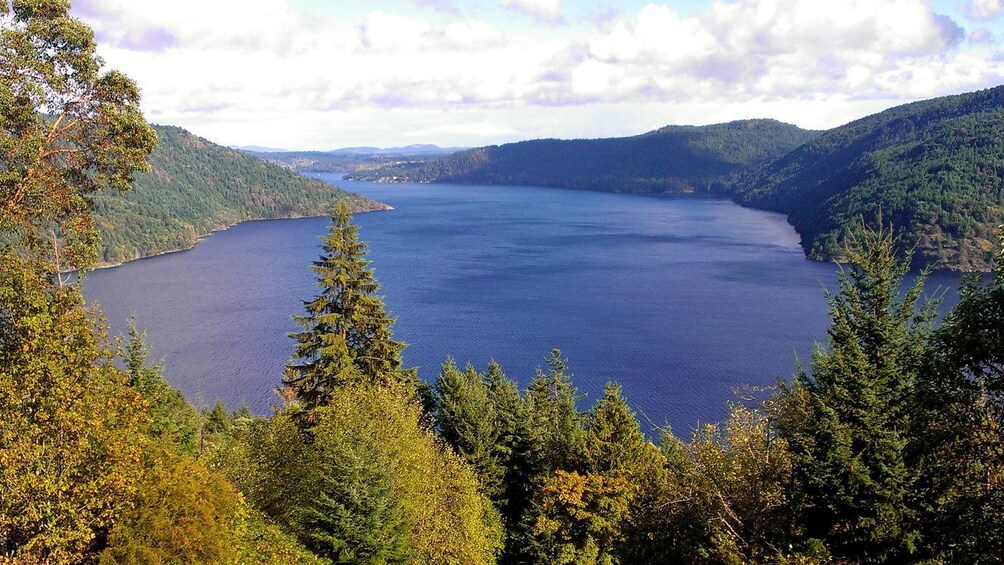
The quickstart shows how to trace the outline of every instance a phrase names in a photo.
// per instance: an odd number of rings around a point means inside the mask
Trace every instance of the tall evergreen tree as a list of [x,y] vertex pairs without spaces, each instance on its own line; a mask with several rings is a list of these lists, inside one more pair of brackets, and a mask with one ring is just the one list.
[[618,563],[617,551],[623,540],[623,532],[633,503],[641,489],[643,476],[654,467],[661,465],[662,459],[656,448],[647,442],[634,415],[623,397],[619,386],[609,382],[602,397],[586,417],[583,455],[580,469],[575,471],[560,470],[546,480],[535,501],[539,510],[534,532],[539,539],[538,557],[546,562],[565,563]]
[[475,469],[481,479],[484,493],[494,499],[502,491],[503,467],[496,449],[499,443],[499,431],[496,425],[495,410],[489,399],[487,389],[482,376],[469,363],[465,371],[460,371],[452,357],[444,365],[435,385],[436,405],[435,421],[440,434],[449,445]]
[[[987,284],[979,274],[966,277],[960,289],[960,301],[946,316],[942,325],[938,328],[926,353],[927,367],[918,380],[916,431],[917,440],[911,450],[913,459],[922,470],[918,501],[922,511],[928,557],[953,562],[994,562],[1004,555],[1004,255],[998,254],[995,262],[994,279]],[[1002,230],[1000,245],[1004,254],[1004,234]]]
[[376,294],[380,287],[366,257],[367,244],[358,240],[358,226],[352,224],[348,205],[342,200],[334,209],[330,231],[323,239],[323,255],[311,266],[322,292],[312,300],[304,302],[307,314],[293,317],[303,330],[289,335],[296,341],[293,357],[282,382],[290,389],[306,411],[325,404],[334,390],[344,384],[363,381],[387,384],[405,382],[417,387],[416,371],[402,367],[401,353],[406,345],[392,339],[393,320],[385,312],[382,298]]
[[579,462],[584,440],[581,415],[576,404],[584,397],[571,382],[571,375],[567,374],[567,359],[561,357],[561,351],[554,348],[545,361],[549,370],[538,369],[525,394],[528,424],[535,445],[538,471],[541,475],[547,475],[558,469],[571,469]]
[[889,232],[865,231],[847,250],[852,267],[840,273],[840,293],[829,296],[831,324],[827,348],[817,347],[812,356],[811,375],[803,370],[797,376],[795,387],[786,390],[779,427],[790,446],[793,458],[794,501],[808,537],[823,540],[835,557],[872,562],[900,559],[916,550],[918,539],[915,518],[908,505],[916,475],[905,457],[910,427],[910,404],[934,314],[933,304],[918,309],[924,277],[919,276],[912,287],[900,298],[899,286],[908,270],[907,262],[896,259],[894,239]]

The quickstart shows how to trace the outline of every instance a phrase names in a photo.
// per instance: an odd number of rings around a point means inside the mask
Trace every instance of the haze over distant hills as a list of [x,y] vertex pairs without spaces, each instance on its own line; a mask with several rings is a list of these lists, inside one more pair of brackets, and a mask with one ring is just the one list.
[[301,172],[348,172],[361,171],[404,162],[412,163],[422,162],[458,151],[465,148],[443,148],[430,144],[414,144],[409,146],[388,148],[366,147],[348,147],[327,151],[256,151],[247,149],[243,151],[272,163]]

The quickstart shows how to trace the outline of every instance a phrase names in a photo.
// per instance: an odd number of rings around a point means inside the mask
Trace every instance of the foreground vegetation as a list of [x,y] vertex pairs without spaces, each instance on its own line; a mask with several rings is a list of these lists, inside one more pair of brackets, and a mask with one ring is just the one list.
[[494,362],[483,371],[447,360],[435,384],[422,384],[404,364],[375,280],[345,201],[336,208],[314,271],[320,291],[304,303],[292,361],[278,380],[281,402],[269,418],[254,417],[245,407],[230,415],[221,404],[201,415],[148,363],[142,333],[134,328],[124,340],[109,338],[99,313],[86,307],[79,287],[61,278],[64,268],[86,269],[98,261],[97,233],[87,198],[103,190],[127,188],[153,147],[154,133],[140,118],[136,86],[121,74],[99,71],[90,29],[69,17],[63,0],[21,0],[0,5],[6,26],[0,38],[0,100],[0,149],[6,152],[0,182],[0,466],[0,561],[19,563],[648,563],[997,562],[1004,553],[1004,394],[1004,249],[997,254],[994,280],[966,279],[958,304],[935,329],[932,304],[921,304],[921,281],[901,295],[899,288],[908,265],[898,259],[890,232],[864,230],[850,239],[839,289],[830,296],[831,329],[808,366],[758,404],[733,406],[727,422],[703,427],[685,439],[664,428],[657,443],[648,440],[617,385],[608,384],[603,397],[584,410],[564,358],[554,350],[522,391]]

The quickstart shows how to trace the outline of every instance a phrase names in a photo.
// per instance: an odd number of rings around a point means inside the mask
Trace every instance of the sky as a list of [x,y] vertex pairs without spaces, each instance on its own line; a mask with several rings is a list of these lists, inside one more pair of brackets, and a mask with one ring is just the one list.
[[910,101],[1004,85],[1004,0],[476,0],[72,0],[72,13],[95,29],[98,51],[108,67],[125,72],[141,85],[144,115],[154,123],[180,126],[220,144],[235,146],[254,145],[295,150],[326,150],[351,146],[390,147],[426,142],[446,146],[479,146],[541,137],[586,138],[634,135],[670,124],[708,124],[748,118],[772,118],[810,129],[826,129]]

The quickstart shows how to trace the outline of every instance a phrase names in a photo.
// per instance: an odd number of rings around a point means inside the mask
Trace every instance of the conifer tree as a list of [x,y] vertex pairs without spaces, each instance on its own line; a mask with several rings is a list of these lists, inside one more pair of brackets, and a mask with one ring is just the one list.
[[487,389],[482,376],[470,364],[461,372],[451,356],[444,365],[435,385],[436,406],[435,421],[440,434],[449,445],[475,469],[482,481],[484,493],[494,499],[502,491],[503,469],[497,450],[499,442],[499,431],[496,425],[495,411],[489,399]]
[[623,397],[619,386],[610,383],[606,386],[604,397],[597,402],[586,418],[582,463],[579,470],[560,470],[546,480],[536,499],[539,511],[534,530],[539,540],[538,555],[543,561],[561,563],[615,563],[630,509],[642,486],[640,478],[652,467],[662,463],[656,448],[647,442],[634,415]]
[[393,320],[385,312],[382,299],[376,294],[380,287],[366,257],[367,244],[358,240],[358,226],[352,224],[348,204],[342,200],[334,209],[330,231],[323,239],[323,255],[311,267],[321,288],[320,294],[312,300],[304,302],[307,314],[293,317],[303,330],[289,335],[296,341],[293,357],[282,383],[291,390],[306,411],[325,404],[336,387],[360,381],[388,384],[404,382],[416,387],[417,379],[414,370],[402,368],[401,353],[406,345],[392,339]]
[[978,273],[965,278],[959,291],[960,301],[945,317],[926,352],[926,369],[918,379],[916,429],[917,440],[911,449],[913,461],[922,469],[919,493],[928,557],[949,562],[993,562],[1004,554],[1004,229],[1003,225],[992,280],[986,283]]
[[589,472],[604,473],[622,470],[633,470],[649,453],[649,443],[642,432],[636,416],[621,393],[621,387],[614,383],[608,383],[605,388],[604,397],[597,402],[588,415],[586,423],[585,456],[585,467]]
[[817,347],[812,356],[811,373],[799,372],[795,386],[786,391],[779,426],[792,451],[795,504],[808,537],[823,540],[835,557],[874,562],[899,559],[916,550],[918,534],[909,503],[916,474],[906,459],[914,387],[933,320],[933,306],[918,308],[924,277],[919,276],[912,287],[899,298],[899,286],[908,269],[907,263],[896,258],[894,238],[887,231],[867,231],[852,243],[847,254],[852,266],[840,274],[840,293],[829,296],[831,324],[827,348]]
[[195,455],[199,445],[203,424],[198,413],[187,401],[182,393],[167,382],[159,365],[147,365],[149,353],[145,341],[147,332],[139,332],[134,319],[130,317],[128,335],[123,351],[123,359],[129,384],[141,394],[147,402],[150,419],[147,433],[170,450],[180,454]]
[[548,366],[547,373],[539,368],[529,384],[525,395],[528,425],[535,445],[537,465],[540,474],[549,474],[558,469],[569,469],[578,463],[583,445],[582,417],[576,405],[583,397],[572,384],[571,375],[567,374],[567,359],[561,357],[561,351],[554,348],[545,361]]

